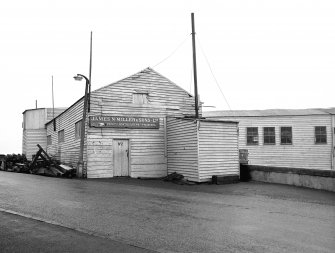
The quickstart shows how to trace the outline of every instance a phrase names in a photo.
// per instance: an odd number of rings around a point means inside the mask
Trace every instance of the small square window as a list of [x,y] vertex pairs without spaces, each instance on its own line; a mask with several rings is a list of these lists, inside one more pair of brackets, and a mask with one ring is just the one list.
[[52,145],[52,137],[53,136],[49,135],[47,137],[47,145]]
[[315,129],[315,144],[327,144],[327,137],[326,126],[316,126]]
[[148,94],[146,93],[134,93],[133,96],[133,103],[138,104],[148,104]]
[[292,127],[281,127],[281,145],[291,145],[292,143]]
[[264,136],[264,145],[275,145],[275,127],[265,127],[263,128]]
[[82,120],[81,120],[75,123],[75,139],[80,139],[81,137],[81,124]]
[[258,145],[258,128],[256,127],[248,127],[247,130],[247,145]]
[[64,130],[62,130],[58,132],[58,142],[60,143],[64,142]]

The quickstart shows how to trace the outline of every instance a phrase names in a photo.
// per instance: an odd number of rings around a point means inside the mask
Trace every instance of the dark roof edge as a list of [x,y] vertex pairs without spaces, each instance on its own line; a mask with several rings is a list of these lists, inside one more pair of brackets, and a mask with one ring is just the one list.
[[[28,111],[38,110],[45,109],[53,109],[52,107],[42,107],[44,108],[39,108],[27,109],[21,114],[23,114]],[[55,107],[54,109],[66,109],[68,107]]]
[[168,78],[164,76],[152,68],[150,67],[149,67],[145,69],[149,69],[154,72],[158,75],[162,77],[163,78],[167,79],[170,83],[176,86],[180,89],[187,93],[190,97],[193,97],[193,95],[186,91],[186,90],[175,83]]
[[334,115],[330,113],[326,113],[324,114],[308,114],[302,115],[294,114],[276,115],[226,115],[216,116],[218,115],[212,116],[207,116],[207,118],[222,118],[227,117],[231,118],[238,117],[279,117],[296,116],[302,117],[311,116],[317,116]]
[[61,113],[51,120],[44,124],[47,125],[53,121],[55,119],[56,119],[66,112],[73,107],[78,103],[84,98],[84,96],[82,97],[69,107]]
[[167,118],[173,118],[177,119],[193,121],[208,122],[226,123],[230,123],[239,124],[239,122],[238,121],[222,120],[215,120],[204,118],[198,118],[198,119],[190,117],[181,117],[171,116],[167,116]]

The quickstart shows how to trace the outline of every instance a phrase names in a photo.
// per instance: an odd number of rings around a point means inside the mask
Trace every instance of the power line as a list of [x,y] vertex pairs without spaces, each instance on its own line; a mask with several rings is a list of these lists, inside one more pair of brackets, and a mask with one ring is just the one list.
[[197,36],[197,40],[203,55],[204,56],[208,66],[210,70],[214,80],[215,80],[215,82],[219,89],[225,101],[228,106],[229,110],[231,110],[231,108],[228,102],[228,101],[225,96],[215,76],[212,69],[207,57],[202,47],[198,37],[200,36]]
[[153,68],[159,65],[165,61],[178,51],[179,48],[186,42],[190,35],[188,35],[173,51],[166,57],[162,60],[153,66]]

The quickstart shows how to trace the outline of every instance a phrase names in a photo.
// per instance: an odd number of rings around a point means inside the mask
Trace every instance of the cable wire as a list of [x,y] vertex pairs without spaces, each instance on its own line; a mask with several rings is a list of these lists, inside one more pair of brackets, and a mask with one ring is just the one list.
[[153,68],[159,65],[165,61],[178,51],[178,50],[187,40],[190,36],[191,35],[188,35],[173,51],[166,57],[162,60],[156,64],[151,68]]
[[228,106],[229,110],[231,110],[231,108],[228,102],[228,101],[225,96],[215,76],[212,69],[207,57],[204,51],[198,38],[198,35],[197,38],[196,38],[202,52],[203,56],[204,56],[208,66],[210,70],[214,80],[215,80],[215,82],[219,89],[225,101]]

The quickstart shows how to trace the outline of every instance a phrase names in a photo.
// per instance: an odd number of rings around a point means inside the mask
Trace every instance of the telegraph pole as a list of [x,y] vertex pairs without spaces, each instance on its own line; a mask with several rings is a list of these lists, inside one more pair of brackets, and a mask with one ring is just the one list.
[[91,80],[92,64],[92,32],[91,30],[90,43],[90,57],[89,72],[89,83],[88,98],[88,112],[90,112],[90,108],[91,96],[90,98],[91,92]]
[[196,54],[195,37],[195,30],[194,17],[194,13],[191,13],[192,31],[192,40],[193,58],[193,66],[194,80],[194,84],[195,102],[195,118],[199,118],[199,107],[198,96],[197,79],[197,75],[196,58]]
[[55,132],[56,130],[56,124],[55,119],[54,104],[54,94],[53,79],[53,75],[52,77],[52,99],[53,113],[53,127]]

